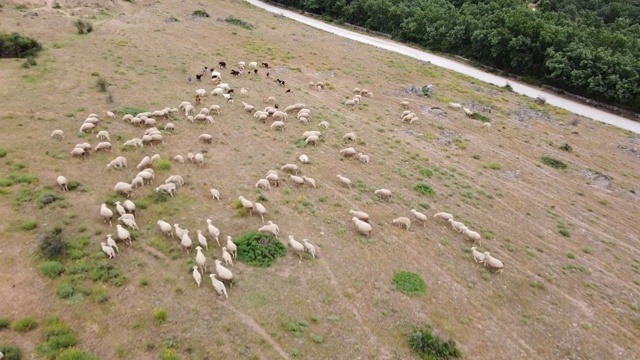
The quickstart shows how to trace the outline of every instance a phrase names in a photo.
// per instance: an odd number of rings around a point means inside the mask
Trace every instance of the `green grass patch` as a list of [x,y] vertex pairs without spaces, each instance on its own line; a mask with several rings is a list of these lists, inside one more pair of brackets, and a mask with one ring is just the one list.
[[418,274],[410,272],[404,271],[400,271],[395,273],[393,277],[392,284],[393,288],[405,294],[413,296],[422,294],[426,292],[426,286],[424,281]]
[[483,122],[490,122],[491,120],[487,117],[478,113],[474,113],[470,116],[473,118],[479,120]]
[[428,184],[424,183],[419,183],[414,186],[414,190],[416,190],[419,194],[424,195],[435,196],[436,194],[432,187]]
[[0,32],[0,58],[24,58],[35,57],[42,50],[42,46],[38,41],[22,35],[16,32],[8,33]]
[[39,208],[44,208],[46,205],[50,204],[59,200],[63,200],[65,198],[63,197],[53,193],[44,191],[45,192],[41,192],[36,201],[38,205]]
[[38,244],[38,250],[41,256],[46,259],[50,260],[54,260],[62,258],[66,253],[68,244],[63,240],[62,235],[62,227],[57,227],[52,230],[42,233],[40,236]]
[[237,256],[239,260],[247,264],[259,267],[269,267],[280,257],[284,257],[286,254],[286,247],[272,235],[263,233],[247,233],[233,241],[237,246]]
[[27,231],[33,230],[37,228],[38,225],[36,221],[34,220],[28,220],[30,221],[26,221],[19,225],[20,230]]
[[451,339],[444,341],[438,336],[433,334],[430,326],[414,329],[409,338],[409,343],[411,350],[418,354],[422,359],[429,360],[446,360],[452,358],[460,358],[462,354],[455,341]]
[[[44,331],[45,341],[37,346],[36,349],[37,354],[47,359],[56,360],[66,359],[70,360],[91,359],[95,359],[95,357],[85,357],[79,354],[79,356],[72,356],[67,351],[73,348],[77,343],[77,337],[69,327],[58,317],[54,317],[47,320]],[[92,355],[84,354],[86,356],[90,356]]]
[[56,291],[57,296],[61,298],[62,299],[66,299],[70,297],[75,293],[74,289],[72,285],[67,283],[64,283],[59,285]]
[[558,226],[558,229],[559,233],[565,237],[571,237],[571,234],[568,228],[567,229],[567,225],[562,222],[559,222],[557,226]]
[[6,187],[11,186],[15,184],[33,184],[37,183],[38,179],[37,177],[32,175],[14,174],[10,174],[0,180],[0,187]]
[[483,164],[482,167],[486,169],[496,170],[500,170],[501,169],[501,165],[498,163],[495,162],[491,163]]
[[543,156],[542,158],[541,156],[541,161],[545,164],[556,169],[566,169],[567,165],[563,162],[559,160],[549,157]]
[[191,15],[195,17],[204,17],[209,18],[210,16],[206,11],[202,10],[194,10]]
[[170,160],[166,159],[162,159],[158,161],[157,168],[160,170],[166,171],[171,169],[172,165]]
[[46,261],[40,265],[40,270],[43,275],[50,278],[55,278],[62,274],[65,270],[65,268],[63,264],[57,261]]
[[236,25],[248,30],[252,30],[254,26],[237,18],[235,18],[231,16],[227,17],[224,21],[230,24]]
[[420,174],[429,178],[430,178],[434,175],[433,174],[432,170],[425,168],[420,168],[419,171]]
[[168,315],[166,310],[162,308],[157,308],[153,310],[153,315],[154,321],[158,324],[162,324],[166,322],[168,318]]
[[9,328],[11,323],[9,319],[4,317],[1,317],[0,320],[0,330],[6,329]]
[[0,350],[4,355],[4,356],[3,360],[20,360],[22,355],[21,350],[19,347],[12,345],[0,345]]
[[116,114],[120,116],[124,116],[126,114],[130,114],[135,115],[140,113],[147,112],[145,109],[140,108],[133,106],[123,106],[122,108],[115,111]]
[[12,329],[17,332],[21,333],[25,333],[32,330],[36,328],[38,324],[36,320],[34,318],[30,317],[25,317],[15,321],[12,325]]

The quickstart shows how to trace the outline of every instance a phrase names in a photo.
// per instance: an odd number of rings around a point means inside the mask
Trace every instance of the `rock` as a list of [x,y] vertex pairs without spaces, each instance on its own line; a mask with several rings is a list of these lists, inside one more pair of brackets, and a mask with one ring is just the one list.
[[172,16],[171,16],[166,19],[165,18],[165,22],[169,23],[178,22],[180,21],[176,18]]

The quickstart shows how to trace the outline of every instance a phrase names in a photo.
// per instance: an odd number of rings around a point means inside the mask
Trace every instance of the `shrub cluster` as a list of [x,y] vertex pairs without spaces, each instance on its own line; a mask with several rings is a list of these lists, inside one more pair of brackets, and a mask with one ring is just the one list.
[[416,190],[419,194],[424,195],[426,195],[435,196],[435,192],[431,186],[425,183],[419,183],[414,186],[414,190]]
[[542,162],[547,165],[557,169],[563,169],[567,168],[567,165],[563,162],[559,160],[549,157],[543,156],[541,159]]
[[418,354],[423,359],[432,360],[446,360],[452,358],[458,358],[462,356],[462,352],[457,346],[456,342],[452,340],[444,341],[439,337],[433,334],[431,328],[427,326],[421,329],[417,327],[410,335],[409,343],[412,350]]
[[250,265],[261,267],[270,267],[276,259],[286,255],[286,247],[272,235],[263,233],[247,233],[233,241],[237,246],[237,256],[239,260]]
[[42,48],[41,44],[34,40],[28,37],[20,35],[19,33],[14,32],[12,33],[0,33],[0,58],[22,58],[35,57]]
[[394,274],[392,282],[393,288],[405,294],[410,295],[417,295],[425,293],[426,289],[426,286],[424,281],[418,274],[410,272],[404,271],[399,271]]

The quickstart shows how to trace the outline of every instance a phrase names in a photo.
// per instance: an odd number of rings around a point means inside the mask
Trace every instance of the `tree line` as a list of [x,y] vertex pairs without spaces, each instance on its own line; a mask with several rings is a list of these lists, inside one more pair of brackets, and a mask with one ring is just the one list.
[[390,34],[396,39],[417,44],[431,50],[459,55],[523,77],[533,83],[548,84],[579,95],[635,111],[640,111],[640,2],[629,0],[540,0],[536,7],[521,0],[277,0],[282,4],[320,15],[335,22],[346,22],[372,30]]

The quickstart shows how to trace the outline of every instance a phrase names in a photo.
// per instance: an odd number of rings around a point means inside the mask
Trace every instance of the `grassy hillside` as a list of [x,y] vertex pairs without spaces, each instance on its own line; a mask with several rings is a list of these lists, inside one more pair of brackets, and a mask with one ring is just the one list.
[[[28,332],[0,329],[0,345],[18,345],[25,358],[38,358],[56,315],[77,336],[75,347],[100,359],[268,359],[287,358],[388,359],[413,358],[408,339],[414,327],[432,326],[434,334],[456,341],[465,358],[579,358],[583,359],[640,358],[638,215],[640,204],[638,136],[432,66],[318,31],[258,10],[238,0],[217,1],[203,8],[198,2],[49,2],[45,5],[5,3],[0,16],[5,31],[18,32],[39,41],[44,47],[34,67],[21,68],[22,60],[0,59],[0,120],[3,126],[0,156],[0,252],[0,317],[15,325],[20,318],[31,317],[39,324]],[[236,260],[228,301],[216,295],[207,274],[198,289],[189,272],[194,261],[182,251],[177,240],[162,236],[155,223],[159,218],[188,229],[193,240],[209,218],[221,231],[221,240],[258,230],[263,221],[233,207],[240,195],[267,206],[267,218],[280,226],[279,240],[307,238],[319,250],[317,260],[306,254],[302,262],[291,249],[270,268],[251,267]],[[195,89],[213,90],[213,84],[187,82],[204,66],[216,66],[220,60],[229,64],[222,77],[237,91],[233,105],[208,95],[201,106],[222,105],[213,125],[191,124],[180,113],[171,119],[177,130],[164,133],[164,145],[125,150],[124,141],[141,136],[144,130],[121,120],[123,113],[176,107],[183,101],[194,101]],[[138,226],[132,248],[120,243],[121,255],[108,260],[98,244],[117,229],[101,222],[99,204],[126,199],[111,191],[116,182],[133,180],[139,160],[157,153],[166,162],[155,164],[155,183],[135,190]],[[311,123],[299,123],[291,113],[283,132],[272,131],[243,110],[243,101],[262,109],[271,95],[281,107],[302,101],[312,111]],[[445,210],[483,236],[479,248],[506,263],[500,275],[474,262],[470,242],[432,215]],[[99,143],[95,136],[77,130],[90,112],[102,118],[97,130],[108,130],[115,150],[82,160],[69,156],[76,143]],[[282,186],[260,191],[253,188],[257,180],[286,163],[297,163],[303,174],[316,180],[317,188],[297,187],[282,170]],[[67,247],[59,257],[47,261],[38,250],[40,234],[58,228]],[[188,183],[165,203],[154,198],[152,190],[172,174],[181,174]],[[370,239],[357,234],[349,209],[369,212],[373,229]],[[238,61],[269,62],[270,79],[262,67],[256,75],[230,76]],[[424,227],[414,221],[408,231],[392,225],[393,218],[410,215],[413,208],[430,216]],[[320,120],[331,123],[317,146],[302,146],[302,132],[318,129]],[[461,111],[447,107],[449,102],[458,102],[490,120],[490,132]],[[354,87],[366,88],[375,94],[353,108],[344,106]],[[175,155],[203,152],[205,167],[170,162]],[[341,158],[338,150],[350,146],[372,158],[368,164]],[[399,122],[404,99],[420,119],[412,125]],[[54,181],[60,173],[81,186],[63,194]],[[431,99],[407,91],[407,86],[435,85]],[[129,168],[109,171],[105,165],[117,156],[127,157]],[[93,32],[79,36],[73,23],[79,18],[92,23]],[[221,257],[221,249],[209,238],[208,266]],[[388,188],[395,194],[388,202],[373,195],[376,189]],[[358,134],[355,143],[343,143],[342,136],[351,130]],[[351,190],[337,182],[337,173],[352,179]],[[64,141],[48,137],[55,128],[65,130]],[[213,134],[212,145],[196,141],[201,133]],[[221,201],[211,200],[210,187],[220,190]],[[229,16],[250,24],[252,28],[223,20]],[[190,17],[195,10],[205,10],[211,17]],[[296,160],[303,152],[312,160],[308,165]],[[324,92],[309,86],[310,82],[324,82]],[[107,118],[107,110],[119,114],[114,121]]]

